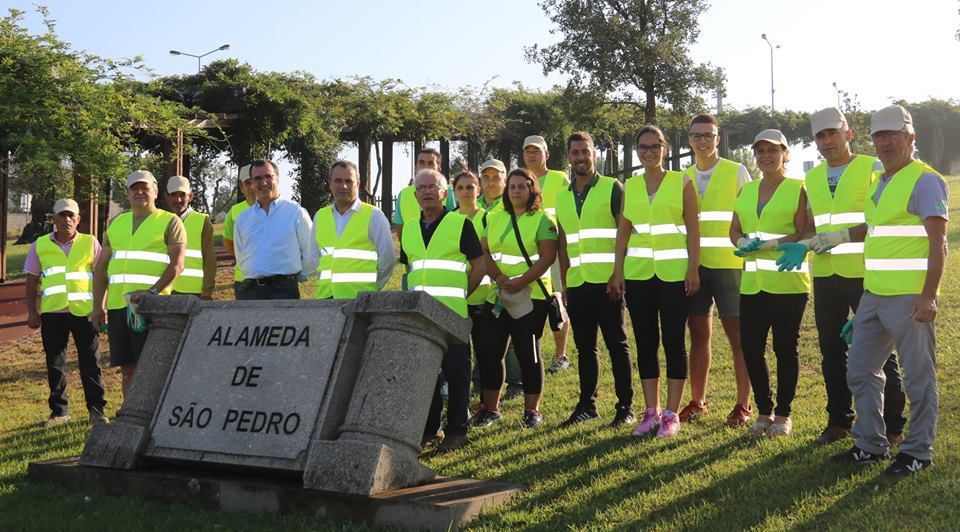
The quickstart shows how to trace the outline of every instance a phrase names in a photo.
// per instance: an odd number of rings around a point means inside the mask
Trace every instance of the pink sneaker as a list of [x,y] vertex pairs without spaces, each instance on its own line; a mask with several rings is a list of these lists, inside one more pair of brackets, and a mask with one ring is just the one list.
[[642,436],[653,433],[661,423],[661,416],[657,408],[649,408],[644,411],[642,420],[633,433],[633,436]]
[[657,436],[660,438],[668,438],[676,436],[680,428],[680,421],[678,415],[669,410],[665,410],[661,417],[661,422]]

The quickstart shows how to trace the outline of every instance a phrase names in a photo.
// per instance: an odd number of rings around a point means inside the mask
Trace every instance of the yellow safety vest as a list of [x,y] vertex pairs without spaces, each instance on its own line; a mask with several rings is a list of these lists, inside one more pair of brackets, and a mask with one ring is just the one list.
[[464,318],[468,317],[466,300],[468,284],[467,269],[468,259],[460,252],[460,239],[466,217],[456,212],[447,212],[432,236],[429,246],[424,245],[422,231],[419,226],[419,219],[408,218],[412,225],[402,233],[402,246],[407,257],[410,268],[407,280],[410,291],[423,291],[431,295]]
[[557,195],[565,188],[569,186],[570,182],[565,173],[557,170],[547,170],[549,171],[538,179],[541,189],[541,205],[544,211],[554,217],[556,216]]
[[369,226],[375,207],[366,203],[361,203],[359,212],[355,212],[338,238],[332,205],[319,209],[314,218],[315,238],[320,254],[317,270],[318,274],[316,299],[354,299],[360,291],[378,291],[378,255],[375,244],[369,238]]
[[[224,223],[223,236],[225,239],[234,240],[233,229],[238,216],[247,209],[251,207],[245,200],[236,204],[229,211]],[[235,282],[242,282],[244,279],[242,273],[239,268],[235,266],[235,271],[234,278]]]
[[37,241],[36,250],[41,268],[41,313],[61,311],[66,308],[75,316],[88,316],[92,310],[92,270],[94,259],[94,237],[88,234],[78,234],[72,243],[69,255],[65,255],[61,247],[52,241],[53,234],[41,236]]
[[172,290],[180,293],[202,294],[204,270],[202,248],[202,231],[208,215],[194,211],[183,221],[187,238],[184,261],[184,268],[174,281]]
[[[530,267],[527,263],[518,245],[516,235],[511,223],[512,215],[502,210],[488,218],[488,248],[491,256],[496,263],[501,273],[511,279],[519,277],[526,273]],[[517,220],[524,247],[532,263],[536,263],[539,259],[538,232],[542,218],[549,215],[543,210],[521,215]],[[529,283],[532,299],[544,300],[545,296],[537,281],[533,280]],[[549,268],[540,277],[548,294],[553,294]],[[494,302],[496,297],[491,293],[488,297],[489,301]]]
[[[864,209],[868,191],[875,177],[873,170],[876,158],[858,154],[846,167],[836,187],[835,194],[831,195],[828,182],[826,161],[807,172],[805,180],[810,208],[813,214],[817,233],[840,230],[865,222]],[[812,276],[819,277],[838,275],[847,278],[862,278],[864,274],[863,252],[864,246],[863,242],[851,242],[838,245],[825,253],[814,255],[811,260]]]
[[[467,298],[467,305],[479,305],[484,303],[492,290],[492,283],[489,275],[484,275],[479,285]],[[484,226],[484,217],[488,214],[485,209],[479,208],[472,218],[470,219],[479,238],[486,238],[487,230]],[[469,273],[471,267],[468,262],[468,267],[467,272]],[[503,212],[501,207],[498,212]]]
[[[777,188],[758,218],[757,209],[761,180],[752,181],[744,185],[734,205],[734,210],[738,217],[743,233],[749,238],[757,237],[763,240],[777,239],[795,232],[794,217],[798,207],[800,194],[804,184],[802,180],[786,178]],[[799,271],[793,270],[780,272],[776,263],[782,252],[773,250],[754,253],[745,257],[743,274],[741,278],[741,294],[755,294],[761,291],[777,294],[808,293],[810,286],[809,263],[804,261]]]
[[[126,307],[125,294],[139,290],[146,290],[155,285],[169,264],[170,260],[164,236],[167,227],[175,215],[165,210],[156,210],[144,219],[134,235],[132,228],[133,216],[131,211],[120,214],[107,229],[107,234],[112,253],[108,266],[109,279],[107,305],[110,310],[120,309]],[[169,294],[171,289],[169,285],[160,293]]]
[[569,187],[559,192],[557,200],[557,219],[566,237],[567,253],[570,263],[565,279],[567,287],[577,287],[585,282],[594,283],[607,283],[612,274],[615,260],[616,221],[611,212],[611,194],[615,179],[598,175],[598,182],[589,191],[582,207],[581,214],[577,214],[574,195]]
[[[710,176],[703,198],[697,193],[700,227],[700,261],[702,266],[713,269],[743,269],[743,260],[732,253],[737,249],[730,243],[729,234],[733,211],[733,205],[737,197],[740,164],[726,159],[720,158]],[[696,180],[695,172],[696,166],[694,165],[686,169],[685,173],[692,182]]]
[[684,175],[676,171],[668,170],[651,204],[643,175],[631,177],[625,184],[625,202],[623,216],[629,220],[633,227],[625,258],[624,269],[625,279],[644,280],[649,279],[655,274],[660,280],[673,282],[685,280],[688,263],[686,228],[683,217],[683,193],[685,180]]
[[929,239],[924,226],[924,220],[908,211],[907,206],[916,184],[922,174],[931,173],[942,179],[941,175],[920,160],[914,160],[892,176],[884,189],[878,204],[874,204],[873,199],[879,184],[879,178],[872,183],[865,206],[866,221],[868,228],[864,251],[865,265],[864,288],[875,294],[884,296],[920,294],[925,283],[929,256]]

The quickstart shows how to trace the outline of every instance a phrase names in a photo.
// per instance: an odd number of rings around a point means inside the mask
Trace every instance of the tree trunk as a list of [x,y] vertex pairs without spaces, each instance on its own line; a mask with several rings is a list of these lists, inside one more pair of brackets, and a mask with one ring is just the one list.
[[34,195],[31,202],[31,220],[25,226],[22,233],[15,243],[18,245],[31,243],[41,236],[52,231],[52,225],[48,218],[49,213],[52,211],[55,199],[49,196],[42,196]]

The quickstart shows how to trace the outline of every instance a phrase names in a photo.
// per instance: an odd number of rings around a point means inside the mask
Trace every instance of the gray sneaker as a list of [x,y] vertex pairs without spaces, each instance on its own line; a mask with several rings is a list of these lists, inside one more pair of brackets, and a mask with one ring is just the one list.
[[95,425],[102,424],[109,424],[110,422],[103,412],[95,408],[89,408],[88,410],[91,424]]
[[71,419],[70,415],[63,415],[59,416],[52,413],[49,418],[39,424],[43,427],[52,427],[60,425],[67,422]]
[[556,358],[551,366],[547,370],[548,373],[557,373],[557,372],[569,369],[570,365],[569,359],[566,355],[562,355]]

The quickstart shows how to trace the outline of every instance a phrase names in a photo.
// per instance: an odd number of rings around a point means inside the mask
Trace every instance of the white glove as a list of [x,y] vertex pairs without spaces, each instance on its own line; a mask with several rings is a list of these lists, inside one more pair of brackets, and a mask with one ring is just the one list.
[[752,238],[745,237],[741,237],[737,242],[736,244],[737,248],[744,249],[742,248],[747,248],[751,244],[754,239]]
[[779,244],[776,239],[771,239],[762,242],[759,247],[757,251],[766,251],[775,250]]
[[834,247],[851,241],[848,229],[825,232],[816,234],[810,241],[810,247],[815,253],[820,254],[825,252]]

